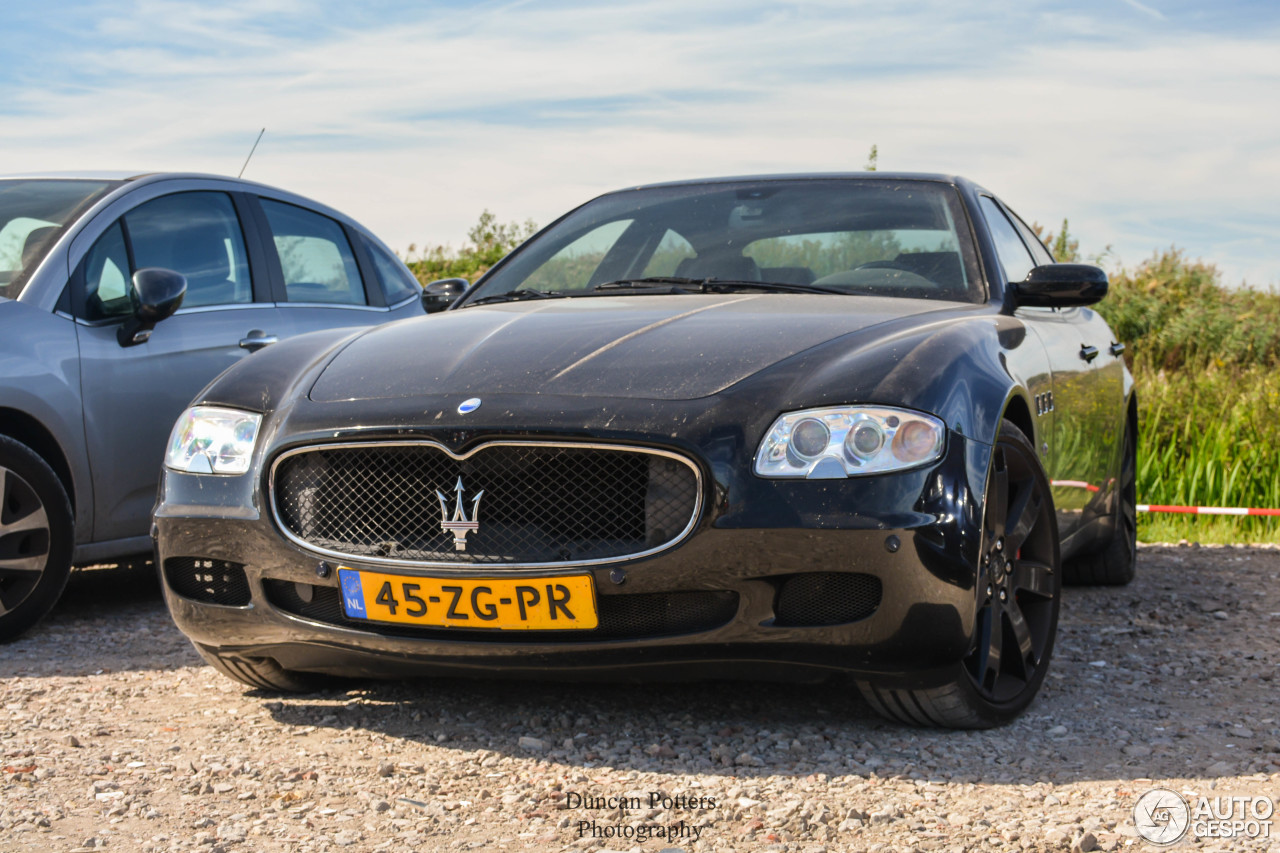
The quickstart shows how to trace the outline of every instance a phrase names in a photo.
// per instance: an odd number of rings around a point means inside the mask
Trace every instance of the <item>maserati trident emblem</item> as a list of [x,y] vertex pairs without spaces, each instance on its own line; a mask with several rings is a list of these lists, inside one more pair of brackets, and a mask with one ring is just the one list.
[[466,537],[468,533],[478,530],[479,525],[477,520],[478,504],[485,491],[478,492],[472,499],[471,516],[468,520],[465,510],[463,498],[464,488],[460,476],[455,487],[456,502],[452,518],[450,518],[446,496],[437,489],[436,493],[440,501],[442,512],[442,529],[453,534],[455,551],[466,551]]

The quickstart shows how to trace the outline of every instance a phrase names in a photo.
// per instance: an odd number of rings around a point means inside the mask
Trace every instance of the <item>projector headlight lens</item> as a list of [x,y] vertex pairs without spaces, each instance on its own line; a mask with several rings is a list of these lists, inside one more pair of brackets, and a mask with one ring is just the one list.
[[778,418],[766,434],[756,454],[754,470],[758,476],[773,478],[839,477],[842,470],[846,477],[908,469],[932,462],[941,456],[945,445],[945,424],[933,415],[892,407],[840,406],[787,413]]

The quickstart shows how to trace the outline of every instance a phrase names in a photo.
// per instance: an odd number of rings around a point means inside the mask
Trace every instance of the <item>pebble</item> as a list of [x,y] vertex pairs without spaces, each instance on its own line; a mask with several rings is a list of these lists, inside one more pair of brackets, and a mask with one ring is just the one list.
[[547,743],[543,740],[535,737],[527,736],[522,736],[517,740],[517,745],[523,749],[535,752],[545,752],[548,747]]

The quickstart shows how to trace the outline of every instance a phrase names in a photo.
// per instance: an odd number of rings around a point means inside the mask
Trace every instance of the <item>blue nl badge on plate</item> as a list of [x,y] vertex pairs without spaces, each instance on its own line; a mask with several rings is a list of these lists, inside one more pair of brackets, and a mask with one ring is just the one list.
[[349,617],[367,618],[360,576],[358,571],[340,568],[339,573],[344,611]]

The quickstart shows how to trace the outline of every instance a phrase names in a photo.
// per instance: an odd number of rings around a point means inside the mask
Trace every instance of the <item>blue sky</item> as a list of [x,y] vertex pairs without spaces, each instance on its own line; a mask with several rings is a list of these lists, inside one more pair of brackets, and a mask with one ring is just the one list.
[[1112,262],[1131,266],[1171,243],[1219,265],[1227,282],[1280,283],[1280,4],[1125,0],[966,5],[953,2],[787,2],[642,0],[615,2],[363,2],[116,0],[49,4],[5,4],[0,15],[0,172],[95,169],[238,171],[260,127],[268,130],[245,176],[313,197],[354,215],[401,252],[411,244],[459,242],[485,207],[505,220],[546,221],[595,194],[625,185],[698,176],[862,168],[871,144],[878,144],[882,169],[954,172],[969,176],[1002,196],[1025,217],[1055,227],[1065,215],[1087,254],[1112,248]]

